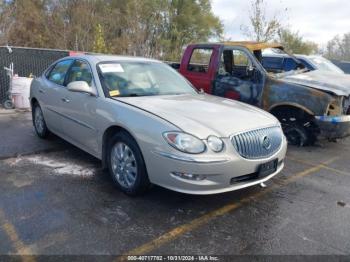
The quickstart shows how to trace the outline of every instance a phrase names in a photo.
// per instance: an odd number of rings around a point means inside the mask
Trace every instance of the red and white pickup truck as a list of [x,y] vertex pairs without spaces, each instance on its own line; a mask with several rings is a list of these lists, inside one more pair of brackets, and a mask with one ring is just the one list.
[[[207,93],[238,100],[264,109],[275,115],[280,121],[290,143],[301,146],[314,143],[319,136],[332,140],[345,137],[350,135],[350,76],[308,70],[292,55],[287,54],[279,44],[251,42],[226,42],[224,43],[215,43],[193,44],[187,46],[180,63],[169,63],[169,65],[176,69],[191,82],[194,87]],[[262,63],[262,51],[286,54],[294,59],[297,65],[295,69],[287,72],[278,73],[266,71]]]

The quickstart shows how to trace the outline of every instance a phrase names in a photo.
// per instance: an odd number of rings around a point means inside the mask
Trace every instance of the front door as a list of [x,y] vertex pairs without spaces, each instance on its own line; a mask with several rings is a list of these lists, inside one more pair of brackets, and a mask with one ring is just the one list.
[[263,76],[254,63],[253,59],[245,49],[227,49],[222,52],[219,69],[214,84],[214,94],[220,96],[239,100],[259,107],[259,104],[263,86]]
[[72,59],[69,59],[60,61],[55,65],[52,68],[43,79],[43,81],[39,89],[39,98],[40,102],[43,112],[46,123],[49,129],[55,133],[59,134],[62,133],[62,124],[61,97],[62,91],[64,88],[64,82],[67,72],[73,61]]
[[79,59],[75,60],[66,77],[65,86],[61,95],[61,106],[64,117],[62,121],[62,127],[65,136],[84,149],[93,154],[97,153],[97,135],[98,131],[96,125],[96,106],[98,98],[95,96],[85,93],[69,91],[66,86],[70,83],[76,81],[86,81],[90,86],[95,87],[91,70],[88,62]]

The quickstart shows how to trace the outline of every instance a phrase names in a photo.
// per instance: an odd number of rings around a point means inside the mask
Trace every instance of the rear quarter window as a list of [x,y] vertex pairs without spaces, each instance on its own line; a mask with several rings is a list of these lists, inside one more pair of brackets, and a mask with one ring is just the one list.
[[207,48],[195,48],[192,53],[188,66],[187,70],[189,71],[203,73],[207,73],[209,69],[209,66],[211,58],[213,51],[213,49]]

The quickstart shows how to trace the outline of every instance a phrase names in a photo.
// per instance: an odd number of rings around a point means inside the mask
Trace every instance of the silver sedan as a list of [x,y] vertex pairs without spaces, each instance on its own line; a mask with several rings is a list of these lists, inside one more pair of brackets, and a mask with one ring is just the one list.
[[284,165],[287,144],[278,120],[268,113],[251,106],[234,101],[197,92],[188,81],[167,65],[155,60],[114,56],[84,55],[64,58],[55,62],[39,77],[32,82],[30,97],[33,115],[33,124],[39,137],[44,138],[52,132],[101,160],[104,167],[108,168],[112,178],[118,188],[124,192],[131,195],[142,193],[154,184],[176,191],[193,194],[212,194],[236,190],[261,183],[271,178],[281,171]]

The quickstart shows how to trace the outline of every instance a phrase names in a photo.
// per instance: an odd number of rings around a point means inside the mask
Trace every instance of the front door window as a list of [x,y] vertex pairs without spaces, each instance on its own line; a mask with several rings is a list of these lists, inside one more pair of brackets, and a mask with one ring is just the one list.
[[69,73],[68,74],[66,85],[67,85],[72,82],[77,81],[83,81],[87,82],[90,87],[92,83],[92,73],[91,73],[89,65],[85,62],[80,60],[76,60],[70,69]]
[[258,103],[258,98],[259,88],[256,87],[261,79],[259,77],[259,71],[254,68],[252,59],[247,53],[246,51],[238,49],[230,49],[228,50],[224,50],[221,56],[219,69],[217,75],[214,86],[215,91],[215,95],[217,95],[234,99],[240,100],[247,103],[254,104],[254,105]]

